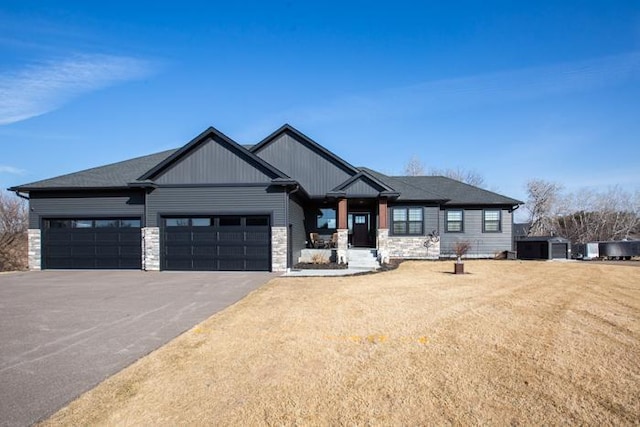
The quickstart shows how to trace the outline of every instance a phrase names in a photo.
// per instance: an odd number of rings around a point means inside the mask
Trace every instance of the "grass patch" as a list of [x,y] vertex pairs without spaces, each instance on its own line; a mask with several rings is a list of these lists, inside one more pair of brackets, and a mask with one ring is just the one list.
[[275,279],[235,305],[214,316],[91,390],[44,422],[48,425],[127,425],[412,424],[636,424],[640,415],[640,269],[592,263],[465,261],[467,275],[451,275],[451,261],[441,262],[404,262],[395,270],[373,275],[350,277]]

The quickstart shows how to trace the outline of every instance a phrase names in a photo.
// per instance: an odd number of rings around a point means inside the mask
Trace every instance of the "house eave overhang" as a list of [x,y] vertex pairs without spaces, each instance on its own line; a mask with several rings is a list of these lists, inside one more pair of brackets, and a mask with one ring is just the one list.
[[17,192],[21,192],[26,193],[44,191],[97,191],[102,190],[106,191],[121,190],[126,190],[132,188],[128,186],[81,186],[83,187],[75,186],[63,186],[41,187],[36,187],[20,186],[18,187],[14,187],[8,188],[8,191]]
[[151,188],[153,189],[158,188],[158,184],[150,180],[146,180],[142,181],[137,181],[129,183],[127,185],[132,188]]

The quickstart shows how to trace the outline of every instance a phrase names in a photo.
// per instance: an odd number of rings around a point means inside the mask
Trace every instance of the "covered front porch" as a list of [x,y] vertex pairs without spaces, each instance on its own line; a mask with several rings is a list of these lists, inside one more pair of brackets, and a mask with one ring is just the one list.
[[349,258],[348,250],[367,250],[376,257],[377,253],[379,234],[379,230],[387,230],[387,199],[383,197],[359,197],[351,198],[344,197],[340,198],[327,198],[310,202],[307,210],[306,225],[308,233],[307,245],[302,257],[306,263],[313,256],[319,256],[329,257],[332,262],[347,263]]

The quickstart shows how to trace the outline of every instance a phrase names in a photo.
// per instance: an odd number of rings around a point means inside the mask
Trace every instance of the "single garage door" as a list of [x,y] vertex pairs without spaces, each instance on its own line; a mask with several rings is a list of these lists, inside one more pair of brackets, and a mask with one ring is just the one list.
[[137,218],[79,218],[75,219],[45,219],[43,225],[42,260],[44,269],[141,269],[141,220]]
[[567,251],[568,247],[566,243],[553,243],[552,246],[552,255],[554,259],[566,259],[568,258],[567,254],[568,250]]
[[163,218],[162,248],[162,270],[224,271],[269,271],[271,258],[270,227],[269,216],[242,216],[226,215],[224,216],[190,217],[181,217]]

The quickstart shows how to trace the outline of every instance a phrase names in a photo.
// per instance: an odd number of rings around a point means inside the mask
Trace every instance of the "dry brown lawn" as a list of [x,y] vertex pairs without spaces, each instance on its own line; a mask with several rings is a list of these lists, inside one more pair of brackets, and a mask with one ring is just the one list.
[[88,392],[46,421],[51,425],[296,425],[553,424],[640,424],[640,268],[589,263],[494,261],[467,261],[465,276],[452,276],[452,262],[405,262],[396,270],[379,274],[345,278],[278,278]]

